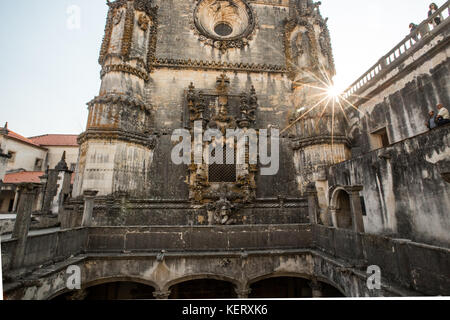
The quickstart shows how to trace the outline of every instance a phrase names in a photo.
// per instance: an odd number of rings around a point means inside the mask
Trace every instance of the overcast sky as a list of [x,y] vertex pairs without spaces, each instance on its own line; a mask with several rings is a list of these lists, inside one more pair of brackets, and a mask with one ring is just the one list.
[[[85,129],[87,115],[86,103],[98,94],[100,86],[98,56],[105,25],[107,9],[105,0],[16,0],[2,2],[0,13],[0,38],[2,42],[0,54],[0,127],[7,121],[11,130],[26,136],[31,136],[49,133],[68,133],[79,134]],[[343,89],[353,82],[404,38],[409,32],[408,26],[410,22],[420,23],[426,18],[430,0],[322,0],[322,14],[329,19],[329,25],[337,70],[336,85]],[[74,5],[81,9],[81,29],[71,29],[67,27],[67,9]],[[438,5],[444,4],[446,0],[436,0]]]

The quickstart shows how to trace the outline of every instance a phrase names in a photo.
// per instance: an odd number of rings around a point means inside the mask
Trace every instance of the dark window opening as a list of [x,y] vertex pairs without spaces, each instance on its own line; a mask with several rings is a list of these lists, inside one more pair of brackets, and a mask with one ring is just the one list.
[[209,182],[230,182],[228,183],[236,182],[236,165],[218,164],[213,164],[209,166]]
[[42,169],[43,160],[38,158],[37,159],[36,157],[35,166],[34,170],[37,171],[43,170]]
[[361,204],[362,214],[363,216],[367,216],[366,208],[365,203],[365,201],[363,196],[360,197]]
[[14,199],[11,199],[9,203],[8,210],[8,212],[12,212],[13,210],[14,203]]
[[375,147],[378,148],[384,148],[390,146],[389,135],[388,137],[387,129],[385,128],[383,128],[379,130],[373,133],[373,134],[378,140],[378,145]]
[[225,23],[221,23],[217,24],[214,30],[216,34],[220,35],[218,36],[224,36],[222,37],[229,36],[233,31],[233,30],[230,25],[229,25]]
[[[223,164],[213,164],[209,165],[208,174],[209,182],[218,183],[222,182],[227,183],[232,183],[236,182],[237,178],[236,171],[237,170],[236,163],[236,155],[233,150],[225,146],[223,154]],[[231,158],[233,157],[233,152],[234,154],[234,164],[226,164],[227,156]],[[213,149],[213,156],[215,156]]]
[[15,160],[16,153],[11,151],[9,151],[8,154],[9,158],[10,157],[9,161],[12,162],[16,161]]

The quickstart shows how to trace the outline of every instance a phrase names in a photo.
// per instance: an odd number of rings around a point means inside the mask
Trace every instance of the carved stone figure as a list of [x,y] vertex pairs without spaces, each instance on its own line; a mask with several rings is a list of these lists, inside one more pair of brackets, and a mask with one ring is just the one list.
[[138,19],[138,24],[140,28],[144,31],[147,31],[149,26],[150,20],[145,14],[141,14]]
[[302,32],[301,30],[297,35],[292,43],[293,61],[294,59],[295,64],[301,68],[306,68],[312,66],[312,62],[311,41],[310,36],[308,31]]
[[236,208],[227,198],[227,190],[224,185],[221,192],[220,199],[217,201],[208,205],[207,206],[207,210],[213,213],[213,223],[221,225],[230,225],[235,223],[237,221],[233,218],[233,214]]

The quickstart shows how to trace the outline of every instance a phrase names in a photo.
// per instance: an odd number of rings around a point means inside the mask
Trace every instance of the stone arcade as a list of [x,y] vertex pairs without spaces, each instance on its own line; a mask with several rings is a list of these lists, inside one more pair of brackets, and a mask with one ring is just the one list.
[[[99,62],[102,66],[100,94],[88,103],[89,115],[85,132],[79,136],[80,152],[72,196],[64,202],[64,210],[59,215],[62,231],[27,237],[30,209],[22,203],[21,225],[12,239],[2,242],[6,299],[236,298],[403,296],[418,295],[450,295],[450,224],[449,145],[450,126],[428,132],[424,124],[428,110],[439,101],[450,107],[448,2],[438,13],[447,14],[441,25],[431,30],[427,21],[419,25],[420,37],[410,35],[351,87],[344,97],[361,111],[345,106],[345,113],[332,111],[323,92],[335,73],[330,34],[318,2],[307,0],[108,0],[109,10]],[[279,128],[280,168],[276,175],[261,175],[262,163],[251,164],[248,151],[242,164],[175,164],[169,159],[175,143],[170,138],[175,129],[185,129],[193,134],[196,121],[205,129],[256,131]],[[81,267],[82,291],[69,291],[65,286],[67,266]],[[379,265],[382,273],[382,289],[368,289],[368,266]],[[227,140],[224,154],[234,150]],[[24,186],[31,198],[34,186]]]

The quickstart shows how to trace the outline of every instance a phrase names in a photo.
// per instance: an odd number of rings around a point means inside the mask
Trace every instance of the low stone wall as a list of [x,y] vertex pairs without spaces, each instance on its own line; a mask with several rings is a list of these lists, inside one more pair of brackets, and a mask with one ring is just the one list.
[[[72,256],[76,256],[85,250],[88,233],[88,229],[74,229],[41,235],[29,236],[27,240],[23,264],[22,268],[31,268],[51,264],[57,261],[62,261]],[[15,249],[17,241],[13,239],[2,242],[2,258],[3,274],[7,278],[13,253]]]
[[[131,276],[133,271],[129,269],[133,261],[144,266],[151,260],[157,266],[157,257],[163,249],[167,258],[181,255],[180,261],[201,259],[203,264],[216,266],[207,260],[217,258],[219,262],[228,257],[236,257],[242,260],[248,255],[270,255],[282,261],[283,268],[277,267],[273,271],[280,275],[288,275],[297,271],[299,275],[308,269],[307,277],[317,276],[331,281],[344,290],[348,296],[433,295],[450,295],[450,250],[371,234],[360,234],[347,230],[340,230],[317,225],[299,225],[224,226],[168,227],[98,227],[69,230],[43,235],[28,237],[23,267],[32,272],[46,268],[48,276],[53,277],[57,265],[70,263],[74,259],[89,261],[99,259],[107,265],[121,260],[118,274],[108,273],[110,278]],[[6,288],[13,291],[22,286],[14,279],[20,270],[10,270],[9,266],[16,241],[9,240],[2,243],[2,258]],[[371,292],[363,285],[368,276],[367,269],[371,264],[381,267],[383,290],[378,292]],[[197,276],[181,265],[173,264],[174,276],[183,279],[188,276]],[[291,255],[303,257],[299,261],[307,261],[309,266],[298,270],[290,268]],[[255,271],[249,270],[249,276],[257,280],[262,269],[267,277],[270,272],[258,266]],[[239,272],[239,267],[233,267],[230,272]],[[230,268],[223,267],[221,273]],[[355,286],[352,279],[358,279]],[[168,279],[158,279],[162,283]]]
[[[188,226],[192,225],[199,226],[208,225],[208,212],[200,206],[196,206],[184,200],[175,200],[171,201],[161,200],[138,200],[102,197],[97,197],[95,201],[92,224],[99,227],[110,226],[139,226],[143,225],[154,226]],[[236,213],[234,217],[238,225],[296,224],[309,223],[307,198],[287,198],[282,201],[275,199],[259,199],[255,203],[246,205]],[[81,226],[84,205],[83,201],[72,200],[65,207],[65,211],[60,215],[61,229],[75,228]]]
[[375,265],[381,268],[383,282],[394,283],[404,288],[428,295],[450,295],[450,249],[420,244],[405,240],[388,238],[372,234],[360,234],[346,230],[342,230],[317,225],[313,227],[313,240],[315,248],[337,258],[352,262],[363,269],[371,265]]
[[312,232],[311,225],[270,225],[252,226],[248,226],[188,227],[138,227],[134,228],[130,227],[124,228],[119,227],[91,228],[89,231],[87,252],[155,252],[162,250],[179,252],[192,251],[234,251],[243,249],[248,250],[312,248]]

